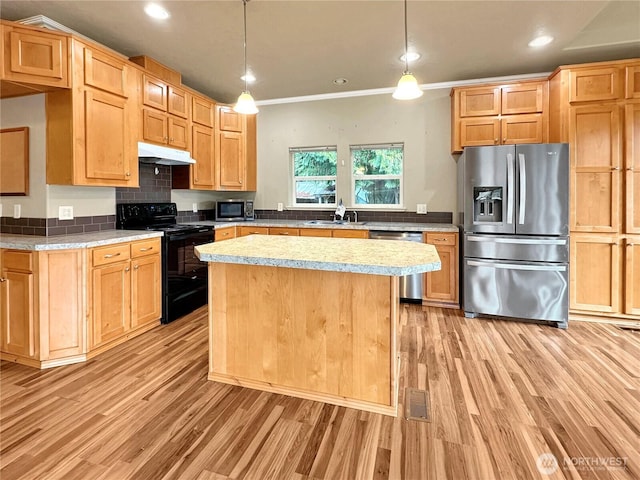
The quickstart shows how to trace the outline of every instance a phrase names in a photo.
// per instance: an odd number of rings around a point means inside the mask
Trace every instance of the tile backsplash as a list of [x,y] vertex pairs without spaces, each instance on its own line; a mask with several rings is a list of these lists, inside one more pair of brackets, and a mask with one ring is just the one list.
[[139,187],[129,188],[116,188],[116,203],[166,203],[171,202],[171,186],[172,178],[171,167],[166,165],[149,164],[139,163]]

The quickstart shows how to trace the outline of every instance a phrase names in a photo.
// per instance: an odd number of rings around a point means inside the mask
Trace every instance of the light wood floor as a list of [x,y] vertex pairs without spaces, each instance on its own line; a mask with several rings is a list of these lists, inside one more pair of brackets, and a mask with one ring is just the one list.
[[[215,383],[207,381],[206,312],[202,310],[169,325],[158,328],[84,364],[39,371],[15,364],[1,363],[0,479],[91,479],[314,479],[510,479],[640,479],[640,332],[623,331],[611,326],[573,322],[567,331],[531,324],[463,318],[459,311],[402,306],[402,385],[429,390],[431,421],[427,423],[394,418]],[[541,475],[535,462],[544,452],[555,455],[560,467],[550,476]]]

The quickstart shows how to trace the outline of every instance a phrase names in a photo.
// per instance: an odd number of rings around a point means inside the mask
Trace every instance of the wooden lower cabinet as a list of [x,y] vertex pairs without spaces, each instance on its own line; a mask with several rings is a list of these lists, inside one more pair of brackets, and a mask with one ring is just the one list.
[[161,315],[161,274],[160,239],[153,239],[94,248],[90,252],[92,267],[90,273],[89,296],[89,314],[90,350],[100,352],[107,347],[115,346],[133,336],[157,325]]
[[299,228],[299,236],[322,237],[332,237],[332,229],[310,228]]
[[628,236],[625,241],[625,303],[624,314],[631,315],[637,316],[640,322],[640,234],[633,236]]
[[620,312],[621,292],[621,262],[622,244],[620,238],[616,235],[597,235],[572,233],[571,237],[570,260],[570,308],[572,312],[585,313],[615,313]]
[[5,249],[0,251],[1,274],[0,279],[0,355],[2,359],[41,368],[51,367],[82,360],[86,351],[86,319],[84,297],[84,277],[85,253],[79,249],[35,252]]
[[429,232],[423,234],[423,240],[424,242],[435,246],[441,261],[441,270],[423,274],[423,304],[454,308],[459,308],[459,282],[458,249],[458,234],[454,232]]
[[238,226],[236,229],[236,237],[240,237],[257,234],[264,235],[269,235],[269,227],[244,226]]
[[337,238],[361,238],[365,239],[369,238],[369,230],[341,229],[334,229],[332,232],[332,237]]
[[299,236],[299,230],[298,228],[276,227],[270,227],[269,230],[269,235],[295,236]]

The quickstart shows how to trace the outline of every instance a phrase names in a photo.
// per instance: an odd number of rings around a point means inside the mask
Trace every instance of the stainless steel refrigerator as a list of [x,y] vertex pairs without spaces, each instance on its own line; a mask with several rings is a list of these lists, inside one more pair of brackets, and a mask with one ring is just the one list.
[[464,231],[463,256],[463,305],[465,316],[491,315],[552,322],[559,327],[566,328],[568,319],[569,273],[569,201],[569,144],[529,144],[491,147],[467,147],[459,160],[459,207],[461,211]]

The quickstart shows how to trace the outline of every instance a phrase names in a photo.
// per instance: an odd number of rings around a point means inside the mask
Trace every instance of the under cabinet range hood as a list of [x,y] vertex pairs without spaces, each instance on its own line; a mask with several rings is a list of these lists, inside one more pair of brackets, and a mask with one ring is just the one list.
[[141,163],[145,163],[165,165],[191,165],[197,162],[191,157],[189,152],[142,142],[138,142],[138,158]]

